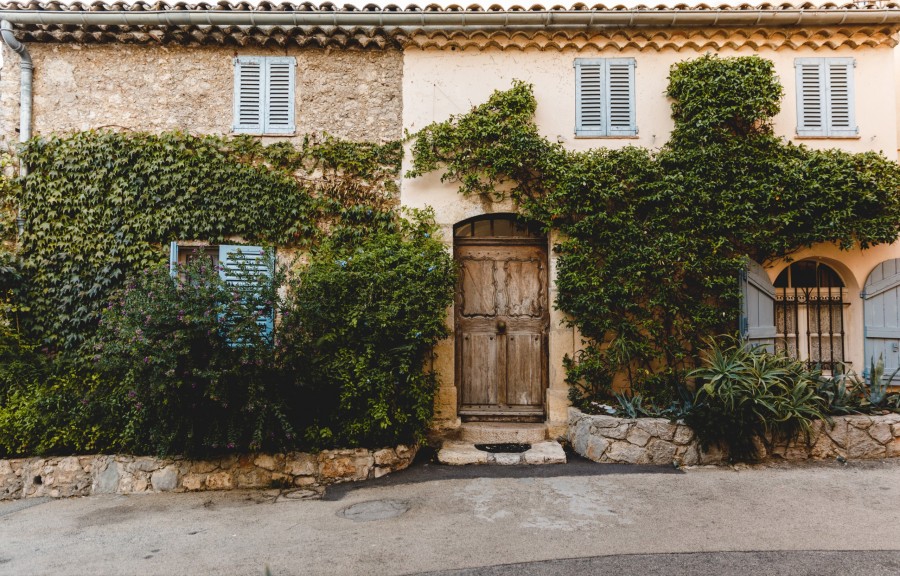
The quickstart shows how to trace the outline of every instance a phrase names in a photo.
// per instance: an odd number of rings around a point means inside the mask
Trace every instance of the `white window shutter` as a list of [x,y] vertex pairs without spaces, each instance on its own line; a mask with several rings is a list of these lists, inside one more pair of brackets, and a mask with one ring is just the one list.
[[294,95],[296,60],[292,57],[274,57],[266,59],[266,94],[263,123],[263,131],[267,134],[289,134],[295,132],[294,109],[295,111]]
[[824,60],[820,58],[800,58],[795,61],[797,94],[797,134],[801,136],[827,136],[825,90],[825,77]]
[[264,61],[263,57],[246,56],[234,58],[235,71],[234,76],[234,121],[233,130],[237,133],[247,133],[260,134],[263,129],[263,112],[265,93],[265,74]]
[[827,89],[826,93],[827,125],[828,136],[857,136],[858,130],[855,122],[854,81],[854,60],[850,58],[826,58],[824,67]]
[[637,130],[635,118],[635,61],[632,57],[627,59],[609,59],[606,63],[605,86],[608,135],[633,136],[637,134]]
[[574,64],[576,76],[576,136],[607,136],[607,128],[605,122],[604,84],[605,84],[605,59],[576,59]]

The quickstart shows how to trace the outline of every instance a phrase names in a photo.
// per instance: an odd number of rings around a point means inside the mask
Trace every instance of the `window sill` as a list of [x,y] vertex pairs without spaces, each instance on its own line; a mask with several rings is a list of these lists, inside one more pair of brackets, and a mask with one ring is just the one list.
[[236,131],[232,130],[230,134],[232,136],[245,135],[249,136],[264,137],[281,137],[288,138],[297,136],[298,132],[295,131],[290,133],[262,133],[242,131]]
[[791,139],[798,140],[860,140],[863,138],[859,135],[849,136],[809,136],[803,135],[803,136],[795,134]]
[[577,134],[573,136],[576,139],[586,139],[609,140],[636,140],[641,137],[638,135],[611,135],[607,136],[587,135],[579,135]]

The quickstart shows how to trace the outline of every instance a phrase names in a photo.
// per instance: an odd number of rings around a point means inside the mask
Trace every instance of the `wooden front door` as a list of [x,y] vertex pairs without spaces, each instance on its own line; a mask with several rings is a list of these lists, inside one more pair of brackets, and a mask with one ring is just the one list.
[[467,420],[543,421],[544,413],[544,393],[547,369],[547,329],[549,322],[547,287],[547,263],[546,241],[524,237],[461,238],[457,233],[455,251],[459,272],[455,319],[456,333],[457,387],[460,393],[460,416]]

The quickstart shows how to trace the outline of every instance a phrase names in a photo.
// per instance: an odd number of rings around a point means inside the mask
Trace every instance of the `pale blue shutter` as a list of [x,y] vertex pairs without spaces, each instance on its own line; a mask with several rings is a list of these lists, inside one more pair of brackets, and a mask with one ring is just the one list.
[[263,57],[249,56],[243,56],[234,58],[234,115],[233,131],[237,133],[261,134],[263,130],[265,91],[265,66]]
[[177,241],[171,241],[170,246],[169,264],[170,274],[174,277],[176,277],[178,273],[178,261],[179,249]]
[[826,136],[825,71],[823,58],[799,58],[795,60],[797,100],[797,135],[802,136]]
[[858,135],[858,129],[855,122],[854,81],[854,73],[855,61],[851,58],[826,58],[824,68],[827,88],[826,93],[827,125],[828,135],[836,137],[850,137]]
[[632,57],[624,59],[608,59],[606,63],[605,81],[607,132],[608,136],[633,136],[637,134],[635,111],[635,61]]
[[[884,375],[885,379],[894,373],[900,365],[900,259],[893,259],[882,262],[875,267],[866,280],[862,294],[864,305],[864,330],[865,338],[863,367],[866,377],[872,361],[878,362],[879,355],[883,357],[885,366]],[[891,385],[900,384],[899,374]]]
[[855,97],[854,74],[855,60],[851,58],[797,58],[795,62],[797,85],[797,135],[802,136],[853,137],[859,134],[855,119]]
[[263,116],[264,125],[263,129],[265,134],[290,134],[295,132],[295,110],[294,95],[296,60],[292,57],[271,57],[265,59],[265,67],[266,75],[265,79],[266,95]]
[[[262,246],[219,245],[219,256],[220,276],[228,284],[241,292],[259,290],[259,282],[270,280],[273,272],[270,267],[273,258]],[[257,320],[265,337],[270,338],[273,331],[274,319],[272,314],[270,310]]]
[[604,87],[606,80],[606,68],[604,59],[576,59],[574,63],[576,80],[576,127],[575,131],[577,136],[602,136],[607,135]]
[[776,334],[775,317],[775,303],[776,293],[773,285],[763,267],[754,261],[748,261],[747,269],[741,274],[742,310],[740,325],[741,337],[749,344],[753,346],[763,346],[768,352],[774,352],[774,347]]

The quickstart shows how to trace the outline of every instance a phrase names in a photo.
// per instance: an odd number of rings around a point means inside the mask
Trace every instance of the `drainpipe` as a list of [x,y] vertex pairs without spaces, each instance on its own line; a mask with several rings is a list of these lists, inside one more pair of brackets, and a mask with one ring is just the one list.
[[[0,24],[0,34],[3,42],[19,55],[20,61],[20,111],[19,142],[24,143],[31,139],[33,80],[33,65],[31,57],[26,47],[14,37],[12,24],[4,19]],[[24,230],[24,212],[20,211],[17,218],[17,228],[20,237]],[[19,172],[21,177],[27,176],[27,165],[20,157]]]

